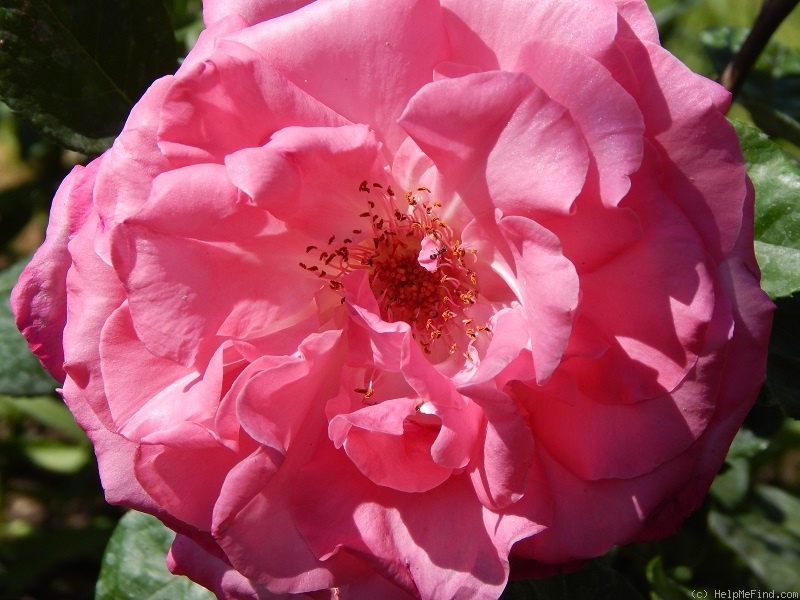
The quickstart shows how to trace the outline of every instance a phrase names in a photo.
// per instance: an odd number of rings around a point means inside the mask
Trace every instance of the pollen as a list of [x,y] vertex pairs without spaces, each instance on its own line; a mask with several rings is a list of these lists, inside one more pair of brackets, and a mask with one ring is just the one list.
[[[467,312],[479,299],[478,276],[471,267],[477,260],[477,250],[466,248],[439,214],[442,203],[431,199],[432,191],[423,185],[400,196],[400,203],[391,187],[364,180],[357,189],[366,195],[366,210],[354,214],[360,225],[352,230],[353,236],[336,245],[336,235],[328,237],[328,250],[320,254],[320,265],[326,266],[324,271],[301,262],[301,268],[328,281],[331,289],[338,292],[343,288],[340,279],[348,273],[362,269],[368,271],[370,286],[381,310],[381,317],[388,322],[402,321],[409,324],[414,338],[425,353],[431,354],[437,345],[441,345],[445,353],[453,354],[459,349],[468,360],[473,360],[468,348],[480,335],[489,333],[488,326],[475,324]],[[371,388],[356,390],[369,399]],[[315,246],[308,246],[306,253],[319,249]]]

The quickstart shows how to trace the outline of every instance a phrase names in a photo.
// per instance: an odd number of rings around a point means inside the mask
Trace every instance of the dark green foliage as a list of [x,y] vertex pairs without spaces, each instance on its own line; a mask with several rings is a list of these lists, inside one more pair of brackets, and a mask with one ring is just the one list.
[[790,297],[777,300],[777,308],[774,318],[772,333],[770,340],[770,352],[767,371],[767,387],[772,399],[781,405],[789,416],[795,419],[800,419],[800,294]]
[[577,572],[565,575],[558,575],[539,580],[515,582],[509,583],[500,600],[644,600],[644,598],[626,578],[603,560],[596,560],[588,563]]
[[0,9],[0,98],[19,114],[66,147],[89,154],[98,153],[105,149],[120,130],[132,106],[154,79],[175,70],[177,65],[174,34],[162,0],[4,0]]

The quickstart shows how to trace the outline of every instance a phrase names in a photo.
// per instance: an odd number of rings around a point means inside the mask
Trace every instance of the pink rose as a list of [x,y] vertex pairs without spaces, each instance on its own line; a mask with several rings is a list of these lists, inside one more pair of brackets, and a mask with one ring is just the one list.
[[107,500],[156,515],[177,532],[168,565],[228,599],[306,593],[358,598],[496,598],[509,578],[544,574],[607,552],[613,545],[667,536],[700,503],[763,379],[771,303],[759,289],[751,229],[753,199],[735,134],[723,116],[730,98],[721,87],[691,72],[659,46],[654,21],[641,0],[383,0],[206,0],[207,29],[176,75],[157,80],[138,103],[112,150],[67,177],[56,197],[47,239],[21,278],[12,300],[18,323],[46,367],[63,381],[63,397],[95,444]]

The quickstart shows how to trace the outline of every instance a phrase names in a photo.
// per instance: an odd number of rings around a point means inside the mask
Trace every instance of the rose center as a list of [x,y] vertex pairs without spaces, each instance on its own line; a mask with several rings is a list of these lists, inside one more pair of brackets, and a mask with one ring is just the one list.
[[[357,269],[368,269],[370,285],[381,311],[381,317],[388,322],[404,321],[410,325],[413,337],[428,355],[436,345],[445,344],[451,354],[460,349],[470,359],[468,347],[483,332],[488,332],[488,326],[475,324],[467,313],[479,297],[477,274],[468,266],[477,260],[477,251],[465,248],[452,230],[439,215],[440,203],[429,199],[430,191],[425,187],[406,193],[401,202],[392,189],[376,183],[369,186],[365,180],[360,187],[361,192],[368,194],[367,209],[358,216],[366,222],[363,227],[352,230],[353,236],[337,246],[333,235],[329,240],[329,250],[320,253],[320,266],[300,266],[330,281],[330,287],[335,290],[341,289],[340,277]],[[310,246],[306,252],[320,251],[316,246]]]

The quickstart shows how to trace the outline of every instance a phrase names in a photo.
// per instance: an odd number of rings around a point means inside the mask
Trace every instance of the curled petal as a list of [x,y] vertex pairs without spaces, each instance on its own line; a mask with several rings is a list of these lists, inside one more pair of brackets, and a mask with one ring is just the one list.
[[432,160],[451,186],[457,186],[472,213],[477,216],[492,215],[497,208],[507,215],[565,214],[571,211],[573,202],[583,185],[589,161],[584,141],[564,107],[553,101],[524,74],[498,71],[472,74],[456,79],[444,79],[427,85],[416,94],[401,117],[400,124]]
[[66,376],[63,369],[64,355],[62,337],[67,315],[66,304],[62,301],[66,290],[67,272],[73,262],[66,247],[70,240],[85,223],[91,210],[94,180],[103,158],[98,158],[86,168],[77,166],[62,183],[53,201],[45,242],[36,253],[21,275],[11,297],[11,305],[15,315],[17,326],[27,339],[32,351],[36,353],[45,368],[58,380],[63,382]]

